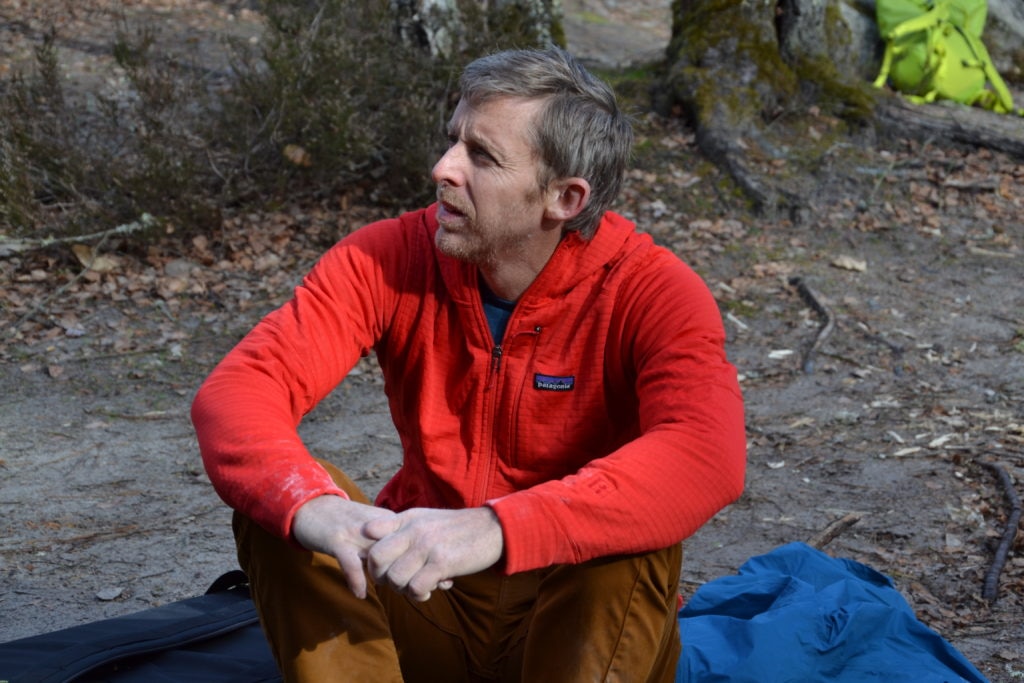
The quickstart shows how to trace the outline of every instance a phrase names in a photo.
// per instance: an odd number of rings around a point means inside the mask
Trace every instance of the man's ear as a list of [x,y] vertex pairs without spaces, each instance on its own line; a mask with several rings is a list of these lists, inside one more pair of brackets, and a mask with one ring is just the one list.
[[548,203],[545,213],[545,217],[552,220],[563,222],[570,220],[579,214],[588,204],[591,192],[589,182],[583,178],[575,177],[556,179],[550,183],[548,189]]

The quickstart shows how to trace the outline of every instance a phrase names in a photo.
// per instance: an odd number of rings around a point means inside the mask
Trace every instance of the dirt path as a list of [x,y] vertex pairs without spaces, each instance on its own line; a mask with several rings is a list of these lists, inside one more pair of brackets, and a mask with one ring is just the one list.
[[[990,606],[980,593],[1007,512],[998,481],[980,461],[999,462],[1019,483],[1024,475],[1024,223],[1024,166],[997,154],[948,152],[893,143],[836,156],[822,171],[818,191],[800,224],[751,218],[718,194],[718,175],[697,160],[691,133],[674,122],[641,121],[642,149],[620,209],[699,269],[719,299],[748,404],[749,468],[747,492],[688,542],[683,590],[732,572],[746,559],[793,540],[807,540],[850,512],[861,518],[825,547],[830,554],[858,559],[893,577],[920,617],[957,646],[993,681],[1018,681],[1024,670],[1024,565],[1019,542],[1001,578],[999,600]],[[234,564],[228,514],[202,472],[187,414],[192,394],[206,372],[259,316],[281,301],[339,224],[359,218],[308,213],[238,218],[221,237],[245,243],[236,260],[204,261],[202,250],[145,259],[124,254],[121,271],[57,290],[74,270],[47,254],[0,260],[0,321],[5,331],[20,322],[17,337],[4,336],[0,354],[0,641],[121,614],[195,595]],[[313,414],[301,428],[313,451],[336,461],[373,494],[399,462],[399,451],[374,368],[366,363]],[[627,3],[566,1],[567,33],[581,54],[598,61],[596,45],[613,47],[607,32]],[[836,327],[817,354],[812,373],[803,371],[802,356],[822,320],[789,282],[796,275],[811,286],[833,314]],[[643,17],[623,32],[611,64],[667,38],[667,25]],[[226,4],[202,5],[220,13]]]

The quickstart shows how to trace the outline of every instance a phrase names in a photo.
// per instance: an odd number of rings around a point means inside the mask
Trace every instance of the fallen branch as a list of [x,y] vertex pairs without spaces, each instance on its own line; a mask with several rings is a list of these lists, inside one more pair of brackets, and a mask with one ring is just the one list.
[[807,545],[820,550],[829,543],[846,530],[854,525],[862,519],[863,514],[858,512],[852,512],[845,515],[841,518],[832,522],[823,530],[808,541]]
[[106,409],[93,410],[85,408],[84,412],[89,415],[98,415],[113,419],[144,421],[166,420],[175,419],[182,416],[181,414],[163,410],[153,411],[149,411],[139,414],[134,414],[122,412],[116,412]]
[[9,331],[11,335],[16,334],[19,328],[37,315],[54,300],[79,281],[89,272],[99,256],[102,248],[108,239],[113,236],[128,234],[142,230],[156,225],[156,219],[148,213],[143,213],[139,220],[104,231],[85,235],[64,238],[2,243],[0,243],[0,257],[6,256],[13,252],[4,251],[12,244],[19,244],[22,251],[58,244],[77,243],[94,239],[99,239],[98,243],[94,249],[88,262],[83,263],[84,268],[70,280],[53,292],[42,301],[16,321]]
[[99,254],[107,238],[105,235],[94,250],[90,262],[86,263],[81,271],[66,283],[52,292],[29,311],[20,317],[9,330],[9,334],[14,335],[22,325],[26,323],[32,319],[48,306],[53,300],[61,296],[67,290],[78,282],[88,273]]
[[901,97],[894,96],[881,100],[875,111],[877,122],[894,136],[900,138],[911,137],[984,147],[999,151],[1018,159],[1024,158],[1024,130],[1017,116],[992,113],[986,110],[947,103],[913,104]]
[[901,345],[894,342],[890,341],[881,334],[868,331],[865,331],[864,335],[867,340],[887,347],[896,358],[902,357],[906,349]]
[[1016,537],[1022,512],[1020,497],[1015,490],[1013,482],[1005,469],[998,463],[980,462],[980,464],[994,471],[1003,487],[1004,494],[1010,506],[1010,513],[999,545],[995,553],[992,564],[985,577],[982,596],[991,603],[995,602],[998,592],[998,581],[1011,547]]
[[1000,186],[1000,179],[996,177],[979,180],[966,180],[948,179],[943,181],[943,186],[949,187],[963,191],[990,192],[995,192],[999,190]]
[[134,233],[156,226],[158,222],[151,214],[143,213],[138,220],[106,230],[94,233],[57,238],[47,238],[31,240],[10,240],[0,241],[0,258],[37,249],[47,248],[56,245],[87,242],[95,240],[105,240],[112,237]]
[[789,279],[790,285],[795,287],[803,300],[821,317],[823,321],[813,342],[804,354],[802,366],[803,371],[808,374],[813,373],[814,369],[814,356],[820,348],[832,333],[835,325],[834,316],[821,297],[805,283],[802,278],[796,276]]

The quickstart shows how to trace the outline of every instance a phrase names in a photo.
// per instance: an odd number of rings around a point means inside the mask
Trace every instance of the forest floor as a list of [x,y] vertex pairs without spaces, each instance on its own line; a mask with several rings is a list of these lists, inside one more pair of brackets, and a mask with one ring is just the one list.
[[[678,120],[638,116],[638,156],[618,209],[701,272],[718,299],[747,402],[749,459],[746,493],[688,541],[682,591],[688,595],[703,582],[733,573],[745,560],[792,541],[809,541],[842,519],[838,534],[822,546],[830,555],[858,560],[890,576],[922,621],[951,642],[994,682],[1024,678],[1024,536],[1019,531],[991,602],[981,593],[1011,509],[996,470],[1024,482],[1024,164],[997,151],[940,148],[904,140],[860,139],[823,155],[799,216],[771,218],[750,214],[696,148],[693,132]],[[0,257],[0,594],[0,642],[138,610],[199,594],[220,574],[235,567],[228,511],[214,493],[202,468],[188,416],[192,394],[215,363],[263,314],[284,301],[301,275],[334,238],[380,214],[355,204],[343,213],[316,206],[285,207],[275,213],[227,215],[220,231],[184,244],[170,239],[141,253],[112,242],[90,271],[63,247]],[[344,468],[373,495],[401,460],[378,375],[367,360],[300,427],[310,449]],[[604,68],[647,60],[668,38],[668,2],[624,3],[565,0],[569,47]],[[165,32],[191,41],[211,27],[236,29],[254,16],[228,3],[138,0],[125,5],[160,20]],[[0,28],[0,72],[17,69],[40,26],[29,16]],[[61,52],[83,78],[105,79],[102,42],[81,31]],[[97,1],[79,3],[63,20],[94,25],[106,16]],[[835,122],[809,111],[805,130],[791,145],[826,134]],[[831,333],[806,357],[825,320],[833,321]],[[764,167],[765,174],[785,172],[785,159]],[[3,18],[32,4],[13,2]]]

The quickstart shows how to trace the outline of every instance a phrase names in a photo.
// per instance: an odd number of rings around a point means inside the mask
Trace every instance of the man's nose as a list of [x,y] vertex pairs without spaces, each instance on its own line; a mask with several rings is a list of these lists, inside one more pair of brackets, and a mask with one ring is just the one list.
[[439,185],[443,183],[455,186],[462,185],[465,176],[461,170],[461,162],[465,157],[462,145],[458,143],[451,146],[441,157],[436,163],[432,170],[431,176],[434,183]]

